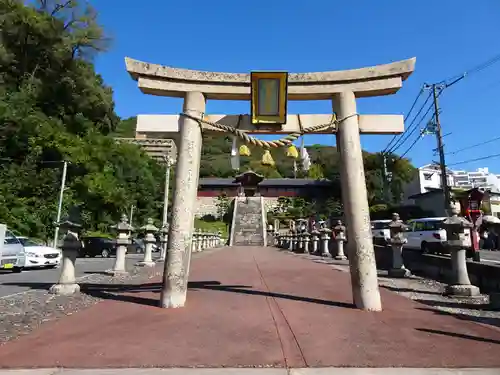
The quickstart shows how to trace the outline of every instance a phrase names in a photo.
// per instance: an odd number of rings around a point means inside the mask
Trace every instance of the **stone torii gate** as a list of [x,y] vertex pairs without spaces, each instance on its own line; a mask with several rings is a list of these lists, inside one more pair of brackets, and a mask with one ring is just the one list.
[[251,74],[208,72],[174,68],[125,58],[127,70],[144,94],[184,98],[183,115],[151,116],[138,117],[137,135],[148,138],[160,135],[176,134],[178,153],[175,177],[176,179],[168,246],[160,305],[165,308],[175,308],[184,306],[186,300],[191,253],[191,241],[194,225],[194,212],[197,193],[202,143],[202,130],[217,131],[228,131],[237,127],[240,133],[290,134],[335,133],[340,157],[340,172],[343,204],[348,226],[348,249],[353,299],[356,308],[378,312],[382,309],[371,233],[369,211],[360,137],[360,133],[375,134],[398,134],[404,131],[403,115],[358,115],[356,107],[356,98],[394,94],[402,87],[402,83],[414,70],[415,58],[383,65],[352,70],[288,74],[287,100],[332,100],[332,106],[336,119],[331,115],[287,115],[285,124],[278,126],[255,125],[248,115],[205,115],[206,100],[251,100]]

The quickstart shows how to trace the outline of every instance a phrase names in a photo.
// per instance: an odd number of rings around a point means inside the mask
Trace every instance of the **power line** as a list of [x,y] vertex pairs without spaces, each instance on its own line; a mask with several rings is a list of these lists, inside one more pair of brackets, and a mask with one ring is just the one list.
[[500,153],[496,154],[494,154],[483,157],[476,158],[458,162],[448,164],[448,166],[458,165],[462,164],[466,164],[472,162],[490,159],[498,157],[500,157]]
[[[388,153],[393,153],[404,144],[411,134],[413,134],[415,129],[418,124],[414,125],[415,122],[421,113],[424,109],[431,97],[431,94],[429,94],[425,101],[423,105],[422,105],[410,124],[400,136],[400,137],[392,147],[388,151]],[[404,136],[410,131],[409,135]]]
[[[405,124],[408,118],[411,114],[416,104],[421,96],[423,92],[423,87],[419,92],[412,105],[409,111],[405,117],[404,118],[404,122]],[[383,151],[382,152],[382,153],[386,153],[388,149],[389,149],[391,145],[398,136],[397,134],[396,134],[387,145]]]
[[484,70],[500,61],[500,54],[497,54],[491,58],[471,68],[466,70],[464,73],[453,76],[448,79],[447,79],[443,82],[451,80],[460,76],[463,78],[466,76],[469,76],[473,74],[478,73]]
[[457,150],[446,153],[447,154],[454,155],[464,151],[487,144],[500,140],[500,137],[497,137],[490,140],[474,144]]
[[[427,103],[430,99],[432,95],[432,92],[430,92],[428,97],[424,104],[408,128],[408,132],[411,128],[411,130],[404,138],[400,138],[400,141],[398,145],[393,146],[393,147],[390,152],[393,153],[403,145],[419,128],[420,124],[424,121],[427,116],[432,109],[433,108],[433,104],[431,103],[422,117],[421,117],[419,122],[415,123],[415,125],[412,124],[417,120],[418,116],[422,111]],[[417,142],[415,141],[413,145],[412,146]],[[416,140],[420,139],[420,135],[418,139]],[[405,151],[408,152],[409,150]]]

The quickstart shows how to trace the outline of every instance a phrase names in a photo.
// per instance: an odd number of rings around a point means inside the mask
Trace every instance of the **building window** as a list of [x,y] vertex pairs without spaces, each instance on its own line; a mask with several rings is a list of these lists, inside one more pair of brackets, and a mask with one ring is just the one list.
[[432,178],[432,173],[424,173],[424,179],[428,181],[430,181]]

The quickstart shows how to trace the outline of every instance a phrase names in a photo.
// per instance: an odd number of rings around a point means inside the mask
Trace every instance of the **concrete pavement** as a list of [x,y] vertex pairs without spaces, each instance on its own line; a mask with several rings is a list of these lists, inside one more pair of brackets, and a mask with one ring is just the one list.
[[[88,285],[81,289],[86,293],[105,299],[89,308],[56,321],[44,324],[32,333],[0,346],[0,367],[5,368],[146,368],[164,367],[175,368],[226,368],[245,367],[268,368],[313,368],[335,366],[337,369],[307,370],[310,374],[349,372],[355,374],[378,374],[371,369],[355,370],[342,367],[367,367],[371,368],[404,367],[405,375],[412,374],[407,368],[454,368],[481,367],[481,374],[493,367],[500,369],[500,329],[446,315],[386,290],[380,290],[385,311],[374,313],[353,309],[349,275],[324,264],[317,263],[270,248],[237,247],[226,248],[195,260],[192,265],[187,305],[182,309],[158,309],[160,279],[154,279],[142,285]],[[433,370],[421,370],[422,374],[440,373]]]
[[[29,269],[17,274],[7,271],[0,273],[0,298],[19,293],[29,291],[31,288],[25,285],[14,285],[17,283],[23,284],[28,283],[53,283],[57,282],[60,274],[60,269]],[[115,258],[103,258],[97,257],[95,258],[78,258],[76,264],[76,277],[83,277],[91,274],[105,271],[113,266]],[[144,256],[141,254],[131,254],[127,256],[127,266],[132,268],[135,263]]]
[[459,368],[455,369],[433,368],[342,368],[324,367],[322,368],[292,368],[288,369],[282,368],[157,368],[99,369],[40,369],[10,370],[0,371],[0,375],[499,375],[499,368],[490,369],[482,368]]

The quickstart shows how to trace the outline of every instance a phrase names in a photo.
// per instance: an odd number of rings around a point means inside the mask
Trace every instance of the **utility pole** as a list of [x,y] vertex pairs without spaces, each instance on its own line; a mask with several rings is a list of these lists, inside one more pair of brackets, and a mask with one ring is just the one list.
[[63,164],[63,168],[61,182],[59,198],[58,207],[54,237],[53,243],[53,247],[56,248],[59,234],[59,224],[61,219],[61,215],[63,200],[66,181],[67,171],[68,162],[64,160]]
[[450,189],[448,183],[447,175],[447,171],[445,159],[444,147],[442,139],[442,131],[440,121],[439,112],[438,95],[437,90],[440,89],[442,90],[445,87],[438,86],[436,83],[431,85],[425,85],[425,89],[430,89],[432,90],[434,105],[435,129],[435,133],[437,141],[437,147],[439,155],[439,160],[441,175],[441,182],[444,199],[445,210],[446,210],[448,214],[451,209],[451,200]]
[[387,157],[386,153],[382,153],[383,163],[382,175],[383,181],[383,194],[385,203],[388,204],[390,200],[390,184],[389,186],[390,178],[390,173],[388,172],[387,165]]

